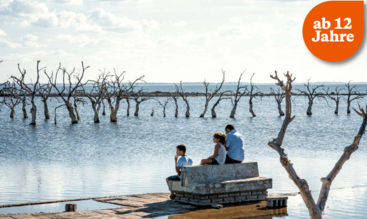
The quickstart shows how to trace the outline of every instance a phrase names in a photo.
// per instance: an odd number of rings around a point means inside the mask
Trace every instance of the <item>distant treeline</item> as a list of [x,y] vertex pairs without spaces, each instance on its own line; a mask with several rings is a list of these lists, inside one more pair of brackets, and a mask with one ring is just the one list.
[[[175,92],[160,92],[162,91],[148,92],[144,91],[142,87],[137,86],[139,82],[144,82],[144,75],[137,78],[133,81],[128,81],[124,80],[125,72],[117,73],[115,69],[113,73],[101,71],[96,80],[89,80],[82,82],[86,71],[89,67],[81,63],[82,70],[77,74],[75,68],[69,71],[60,64],[58,68],[55,72],[48,73],[45,67],[39,67],[40,61],[37,61],[37,75],[33,83],[25,83],[26,69],[21,69],[18,63],[19,76],[12,76],[5,82],[0,85],[0,104],[5,105],[11,110],[10,117],[14,119],[15,109],[18,105],[22,105],[23,118],[28,118],[27,106],[27,102],[31,102],[31,125],[36,125],[37,115],[37,106],[35,100],[37,98],[42,99],[45,119],[50,119],[50,114],[48,104],[49,98],[53,98],[57,97],[61,100],[61,104],[54,108],[55,114],[55,123],[57,123],[56,116],[57,109],[62,107],[68,111],[72,124],[78,123],[80,119],[80,114],[78,110],[78,104],[90,102],[94,115],[94,123],[100,123],[100,109],[103,107],[102,115],[106,115],[106,104],[110,110],[110,122],[118,122],[117,113],[120,108],[120,104],[121,100],[126,100],[127,104],[127,116],[130,116],[130,101],[135,101],[135,109],[134,116],[139,116],[139,112],[140,104],[145,101],[152,100],[157,101],[163,110],[163,116],[166,117],[166,108],[169,102],[174,102],[175,106],[175,117],[178,117],[178,100],[184,101],[186,106],[185,116],[190,118],[190,106],[188,97],[204,97],[204,109],[199,117],[205,117],[210,101],[215,97],[217,97],[211,109],[211,117],[215,118],[217,117],[215,109],[223,99],[231,99],[233,107],[230,113],[229,117],[234,118],[238,104],[243,96],[249,97],[249,111],[254,118],[256,115],[253,109],[253,99],[266,96],[273,96],[278,106],[278,111],[280,116],[284,115],[281,104],[285,96],[284,90],[278,88],[276,89],[270,88],[269,93],[262,93],[259,89],[252,81],[255,74],[251,74],[250,83],[245,84],[241,82],[244,71],[240,74],[235,91],[222,89],[225,79],[226,72],[222,70],[222,81],[213,88],[209,88],[210,83],[204,80],[203,85],[205,88],[205,92],[186,92],[182,84],[182,80],[179,84],[174,84],[175,88]],[[341,98],[345,97],[347,104],[347,113],[350,113],[350,106],[351,102],[364,97],[367,93],[361,93],[353,86],[349,82],[341,87],[336,87],[333,91],[321,84],[312,87],[309,80],[304,84],[305,90],[296,89],[299,91],[291,94],[293,97],[304,96],[308,97],[308,107],[306,113],[312,116],[312,109],[313,101],[317,98],[321,98],[334,101],[336,107],[334,113],[338,114],[339,103]],[[48,83],[44,84],[39,84],[39,79],[42,72],[48,78]],[[91,85],[92,89],[85,89]],[[63,83],[57,83],[58,79]]]

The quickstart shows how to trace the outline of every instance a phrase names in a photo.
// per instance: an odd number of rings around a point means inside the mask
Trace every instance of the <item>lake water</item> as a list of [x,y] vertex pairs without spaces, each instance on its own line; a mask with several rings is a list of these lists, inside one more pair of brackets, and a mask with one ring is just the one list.
[[[167,108],[167,118],[162,117],[161,107],[153,100],[141,103],[139,117],[126,117],[126,104],[123,100],[117,123],[109,123],[109,113],[107,108],[107,116],[101,116],[101,124],[93,124],[93,114],[90,103],[86,105],[79,105],[81,120],[79,124],[71,125],[66,109],[62,108],[58,110],[58,125],[53,124],[54,108],[60,104],[54,98],[50,104],[51,119],[44,122],[42,102],[38,100],[38,118],[36,127],[29,126],[30,119],[22,120],[21,106],[17,106],[15,119],[9,119],[10,110],[3,106],[0,115],[0,205],[5,204],[90,197],[124,195],[142,193],[167,192],[165,177],[175,174],[174,165],[175,145],[184,144],[188,147],[187,154],[193,158],[195,164],[199,164],[201,159],[210,156],[213,152],[212,135],[218,131],[224,132],[224,126],[231,122],[244,136],[247,143],[245,147],[247,161],[257,161],[259,165],[260,175],[273,178],[273,188],[268,193],[286,193],[298,191],[279,162],[278,154],[266,144],[276,136],[284,118],[278,116],[277,106],[273,97],[258,98],[254,102],[254,110],[258,117],[251,118],[248,109],[248,97],[243,97],[240,102],[235,119],[228,118],[232,107],[230,100],[223,100],[217,108],[217,119],[210,118],[210,109],[216,98],[212,100],[206,118],[199,118],[204,106],[204,98],[200,97],[190,97],[191,118],[184,118],[185,108],[184,102],[180,100],[179,118],[174,118],[174,104],[170,103]],[[342,153],[344,148],[352,143],[362,121],[355,113],[346,114],[346,102],[342,99],[339,115],[334,115],[334,105],[329,100],[329,106],[323,99],[315,100],[312,117],[306,115],[307,101],[306,97],[297,97],[293,103],[293,113],[297,116],[289,126],[283,145],[299,175],[308,181],[311,190],[318,191],[321,185],[320,178],[326,176]],[[363,208],[367,203],[366,193],[367,179],[367,154],[366,137],[363,137],[359,148],[345,165],[333,183],[324,218],[362,218],[366,212]],[[290,197],[288,210],[289,218],[308,218],[308,212],[300,196]],[[143,87],[149,91],[173,91],[174,87],[166,84],[148,84]],[[198,84],[184,86],[190,92],[202,91],[203,86]],[[261,90],[268,93],[269,85],[258,85]],[[359,84],[358,89],[363,92],[367,90],[367,85]],[[358,101],[362,105],[366,105],[367,97]],[[155,111],[154,117],[149,116],[153,107]],[[234,85],[226,85],[226,89],[234,89]],[[134,113],[134,104],[132,104],[130,115]],[[294,89],[303,87],[297,84]],[[357,101],[351,105],[357,107]]]

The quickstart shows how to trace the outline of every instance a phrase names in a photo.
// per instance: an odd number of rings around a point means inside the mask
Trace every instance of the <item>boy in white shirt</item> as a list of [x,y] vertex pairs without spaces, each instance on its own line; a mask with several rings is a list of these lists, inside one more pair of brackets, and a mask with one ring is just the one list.
[[[169,180],[174,181],[180,181],[181,179],[181,171],[183,167],[188,166],[192,166],[193,161],[192,160],[189,156],[186,155],[186,146],[182,144],[176,147],[175,166],[175,168],[177,175],[174,175],[166,178],[167,185],[169,186]],[[175,198],[174,192],[172,190],[171,193],[170,198],[173,199]]]

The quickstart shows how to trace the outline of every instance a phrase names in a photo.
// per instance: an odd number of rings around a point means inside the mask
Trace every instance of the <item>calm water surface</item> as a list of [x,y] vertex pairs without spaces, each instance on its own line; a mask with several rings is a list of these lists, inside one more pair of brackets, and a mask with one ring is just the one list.
[[[174,174],[174,164],[175,146],[182,143],[188,146],[187,154],[193,158],[195,164],[199,164],[200,159],[210,156],[215,148],[211,138],[216,131],[224,131],[225,124],[232,123],[244,136],[247,143],[245,147],[247,161],[257,161],[259,165],[260,175],[273,178],[273,188],[269,193],[285,193],[298,191],[280,164],[277,153],[268,146],[267,142],[276,136],[282,123],[282,118],[278,117],[277,106],[273,96],[256,99],[253,105],[257,118],[251,118],[248,109],[248,98],[243,97],[237,110],[236,119],[230,119],[231,100],[223,100],[217,108],[218,118],[212,119],[209,112],[206,118],[199,118],[204,106],[204,98],[189,98],[191,109],[191,118],[184,118],[185,104],[180,100],[179,118],[174,118],[174,103],[169,103],[167,110],[167,117],[163,119],[161,107],[153,100],[141,103],[140,118],[126,117],[126,104],[123,100],[119,114],[119,120],[117,124],[110,123],[107,108],[107,116],[101,116],[101,124],[93,124],[93,115],[90,104],[79,106],[82,119],[79,124],[71,125],[65,108],[58,109],[58,125],[53,124],[54,108],[60,104],[54,98],[50,104],[51,120],[43,121],[43,104],[38,99],[38,123],[36,127],[29,126],[30,119],[23,120],[20,105],[16,110],[16,119],[10,120],[9,115],[10,111],[3,105],[0,116],[0,205],[4,204],[116,195],[124,195],[142,193],[167,192],[165,177]],[[284,146],[299,175],[307,180],[312,191],[318,191],[321,185],[320,178],[328,174],[343,151],[344,147],[350,145],[360,126],[362,120],[354,113],[346,116],[346,104],[344,99],[341,103],[339,116],[334,115],[334,105],[329,100],[329,105],[323,100],[315,100],[312,117],[306,116],[307,102],[306,97],[297,97],[293,103],[293,113],[297,116],[289,127],[284,142]],[[363,137],[359,148],[345,165],[333,183],[324,218],[362,218],[366,212],[363,206],[367,205],[366,191],[367,181],[367,139]],[[300,195],[290,197],[288,210],[289,218],[308,218],[308,213]],[[150,85],[145,87],[148,91],[161,90],[172,91],[172,86],[156,86]],[[358,100],[360,104],[366,105],[367,98]],[[365,92],[367,85],[359,85],[360,90]],[[196,84],[191,90],[202,91]],[[263,85],[259,88],[265,91],[270,87]],[[149,116],[152,109],[156,110],[154,117]],[[134,103],[129,114],[133,115]],[[357,101],[352,104],[356,108]]]

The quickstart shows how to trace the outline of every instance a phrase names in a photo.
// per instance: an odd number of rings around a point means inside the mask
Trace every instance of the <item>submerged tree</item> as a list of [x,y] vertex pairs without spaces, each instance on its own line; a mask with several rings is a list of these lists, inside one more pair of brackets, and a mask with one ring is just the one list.
[[129,92],[131,92],[137,84],[138,81],[144,81],[144,76],[139,77],[134,81],[127,84],[124,81],[124,77],[125,71],[119,74],[116,73],[116,70],[114,70],[115,73],[114,78],[107,86],[107,90],[105,93],[105,98],[107,101],[109,105],[111,113],[110,116],[110,121],[113,122],[117,122],[117,114],[120,107],[120,103],[122,99],[125,99],[129,97]]
[[[65,103],[59,106],[66,106],[67,110],[68,110],[70,119],[71,119],[71,123],[74,124],[78,123],[78,118],[75,112],[73,104],[71,102],[71,98],[74,97],[74,96],[78,89],[82,88],[82,82],[81,82],[84,76],[85,72],[89,67],[90,66],[84,67],[84,62],[81,62],[82,68],[82,70],[80,74],[76,74],[75,72],[75,68],[70,72],[68,72],[65,68],[61,68],[61,62],[55,74],[52,72],[53,73],[49,76],[45,70],[45,73],[49,80],[49,82],[56,91],[56,93],[61,99],[61,100]],[[60,88],[57,84],[57,79],[60,69],[62,72],[62,85]],[[74,83],[72,79],[73,77],[75,78],[75,82]],[[56,107],[55,109],[55,114],[56,112]],[[55,115],[55,119],[56,121],[56,117]]]
[[178,98],[178,94],[179,93],[175,92],[172,94],[172,98],[175,104],[175,117],[178,117],[178,101],[177,103],[179,96]]
[[103,107],[102,110],[102,115],[105,116],[106,114],[105,107],[105,103],[103,97],[102,99],[99,103],[97,109],[99,113],[101,106],[101,102]]
[[37,73],[36,82],[31,84],[27,84],[25,81],[26,71],[25,69],[21,70],[20,65],[19,63],[18,65],[18,69],[21,75],[20,77],[11,76],[11,77],[15,82],[24,92],[23,107],[25,108],[26,97],[24,96],[29,95],[31,98],[31,103],[32,107],[31,109],[32,119],[30,125],[36,125],[37,107],[35,100],[37,94],[40,88],[39,80],[40,76],[39,74],[42,70],[46,68],[46,67],[39,68],[39,64],[40,62],[38,59],[37,63],[36,68]]
[[292,84],[295,79],[288,71],[285,75],[287,79],[286,83],[279,79],[276,70],[275,75],[270,77],[277,81],[277,85],[283,90],[285,91],[286,113],[282,126],[276,139],[275,138],[267,144],[279,154],[281,164],[287,172],[290,178],[298,188],[302,198],[308,208],[309,214],[312,219],[321,219],[325,208],[331,185],[333,181],[341,169],[343,165],[350,157],[353,152],[357,150],[361,138],[365,131],[367,120],[367,113],[359,106],[359,111],[355,110],[355,112],[363,118],[362,123],[357,134],[354,139],[353,143],[349,146],[345,148],[343,153],[329,174],[325,177],[321,179],[322,184],[317,203],[313,198],[307,182],[305,179],[300,178],[289,159],[282,146],[288,125],[292,122],[295,116],[292,116],[291,105],[291,98]]
[[27,100],[26,92],[22,89],[20,89],[21,95],[19,95],[19,99],[21,100],[22,104],[23,119],[27,119],[28,117],[28,115],[26,106],[28,105]]
[[212,118],[216,118],[217,116],[216,112],[215,111],[216,106],[218,106],[221,100],[226,99],[232,99],[229,97],[223,97],[223,95],[227,93],[231,93],[231,91],[223,91],[225,92],[221,92],[220,95],[217,100],[214,104],[211,110],[211,112]]
[[305,88],[306,86],[306,91],[305,91],[298,89],[297,89],[300,93],[301,94],[305,94],[303,95],[307,96],[309,103],[308,101],[308,105],[307,112],[306,110],[307,115],[312,115],[312,109],[313,103],[316,97],[317,98],[324,98],[324,94],[317,91],[319,88],[323,87],[323,85],[319,85],[314,87],[315,88],[311,88],[310,84],[310,80],[309,78],[307,84],[304,84]]
[[6,82],[4,85],[3,92],[4,98],[2,102],[5,105],[10,109],[10,118],[13,119],[15,114],[15,109],[21,102],[22,101],[21,98],[19,98],[20,95],[15,83]]
[[278,88],[275,92],[273,88],[270,88],[271,92],[271,93],[274,97],[277,103],[278,107],[279,116],[284,116],[284,112],[282,110],[281,104],[285,96],[285,93],[280,90],[282,89]]
[[182,81],[181,80],[179,85],[175,84],[174,84],[176,89],[176,93],[181,97],[186,104],[186,111],[185,115],[186,117],[190,117],[190,107],[188,99],[188,95],[184,90],[182,85]]
[[136,104],[135,107],[135,111],[134,116],[137,117],[139,116],[139,112],[140,106],[141,103],[150,99],[150,98],[146,96],[143,92],[143,90],[140,90],[136,92],[132,92],[131,99],[133,99],[134,100]]
[[52,88],[52,87],[49,82],[47,84],[41,85],[41,86],[38,93],[41,98],[42,103],[43,101],[44,107],[44,115],[46,120],[50,119],[50,115],[49,111],[48,102],[47,102],[51,94]]
[[326,96],[332,100],[335,101],[336,107],[334,113],[334,114],[338,114],[339,104],[339,102],[341,98],[341,93],[340,93],[343,88],[340,88],[339,90],[338,85],[335,89],[335,92],[329,92],[329,87],[326,91],[324,88],[325,94]]
[[257,96],[261,94],[261,93],[258,88],[257,86],[253,85],[252,81],[253,77],[255,74],[254,72],[250,79],[250,83],[249,88],[247,93],[246,91],[246,95],[250,96],[249,97],[249,112],[253,115],[251,116],[256,117],[256,115],[253,110],[253,101],[252,103],[253,98],[257,98]]
[[[236,108],[237,110],[238,103],[242,97],[242,96],[246,94],[247,88],[247,86],[245,85],[241,85],[241,82],[242,76],[245,72],[246,71],[242,72],[238,80],[238,82],[235,94],[233,103],[233,107],[231,111],[230,118],[234,118],[236,113]],[[242,93],[241,90],[241,89],[243,89]]]
[[[172,99],[171,96],[170,96],[163,98],[162,96],[161,99],[157,98],[154,99],[158,102],[158,103],[163,109],[163,117],[166,117],[166,107],[167,105],[171,100]],[[154,110],[152,110],[152,115],[154,114]]]
[[[350,85],[350,81],[345,85],[347,88],[347,113],[348,115],[351,111],[350,108],[351,102],[357,99],[359,99],[363,98],[363,97],[359,91],[358,92],[355,85],[353,86]],[[353,96],[355,97],[352,97]]]
[[[100,105],[103,100],[104,94],[106,90],[107,82],[108,78],[110,77],[109,72],[107,73],[105,72],[101,72],[101,73],[96,80],[87,81],[82,87],[84,95],[90,100],[91,104],[94,114],[94,123],[100,123],[99,112],[99,107]],[[93,82],[93,84],[92,88],[89,93],[86,91],[84,86],[89,82]]]
[[213,98],[214,96],[218,94],[219,90],[220,91],[225,80],[225,71],[222,70],[223,78],[222,77],[222,82],[219,84],[217,84],[213,92],[209,93],[209,87],[210,83],[206,82],[206,80],[205,79],[203,83],[205,87],[205,107],[203,112],[200,116],[200,117],[204,117],[207,111],[209,104],[209,103]]

